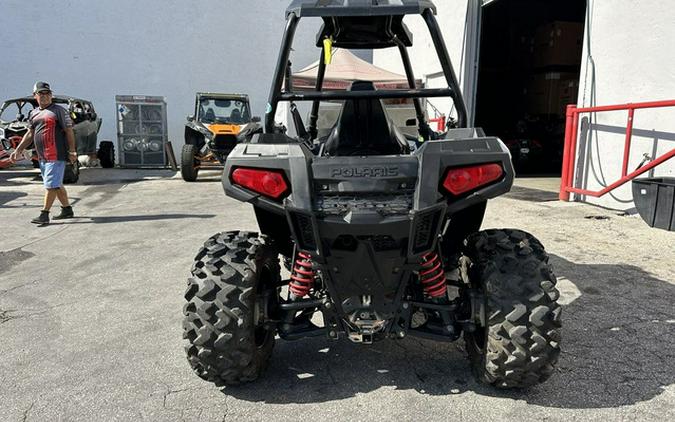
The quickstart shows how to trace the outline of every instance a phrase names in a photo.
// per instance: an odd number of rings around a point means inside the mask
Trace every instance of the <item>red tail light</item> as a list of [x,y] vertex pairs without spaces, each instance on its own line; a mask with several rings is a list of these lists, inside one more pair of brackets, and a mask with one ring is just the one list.
[[249,168],[236,168],[231,175],[231,181],[236,184],[273,199],[279,199],[283,196],[288,193],[289,189],[283,172],[279,170],[273,170]]
[[443,181],[443,187],[449,192],[457,196],[493,182],[501,179],[504,173],[501,165],[493,163],[459,168],[453,168],[449,169]]

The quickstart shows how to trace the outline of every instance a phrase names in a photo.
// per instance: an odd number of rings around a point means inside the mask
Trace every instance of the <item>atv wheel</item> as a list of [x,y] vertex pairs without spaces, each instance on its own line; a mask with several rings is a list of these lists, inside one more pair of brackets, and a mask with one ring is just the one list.
[[71,184],[76,183],[79,179],[80,170],[79,169],[80,166],[78,160],[73,163],[68,162],[66,165],[63,178],[63,184]]
[[187,341],[185,349],[191,366],[198,376],[208,381],[231,385],[255,380],[265,368],[273,348],[276,328],[263,322],[273,309],[279,295],[277,286],[280,279],[279,255],[264,236],[248,232],[228,232],[215,235],[207,240],[195,258],[185,297],[187,301],[184,307],[183,336]]
[[181,160],[181,172],[182,178],[186,181],[191,182],[196,181],[199,169],[198,170],[197,166],[199,162],[196,156],[197,150],[194,144],[185,144],[182,149]]
[[470,235],[465,242],[462,260],[462,276],[467,283],[482,294],[482,298],[474,302],[474,317],[479,314],[478,330],[465,333],[468,354],[475,374],[480,381],[503,388],[526,387],[545,381],[552,374],[560,353],[561,327],[560,318],[561,308],[556,301],[560,295],[555,287],[556,279],[548,262],[548,257],[541,243],[530,234],[517,230],[488,230]]
[[115,155],[114,146],[113,142],[109,141],[101,141],[97,153],[97,157],[100,161],[101,167],[106,168],[113,168],[115,165]]

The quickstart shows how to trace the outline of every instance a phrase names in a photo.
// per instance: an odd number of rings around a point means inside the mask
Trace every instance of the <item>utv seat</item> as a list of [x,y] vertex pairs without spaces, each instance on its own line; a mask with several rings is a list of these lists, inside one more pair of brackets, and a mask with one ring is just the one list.
[[230,115],[230,121],[234,123],[240,123],[241,121],[241,112],[237,109],[233,109]]
[[[381,99],[354,99],[345,101],[336,124],[327,139],[323,151],[325,155],[336,156],[369,155],[389,155],[404,154],[410,151],[405,137],[395,126],[388,116]],[[354,81],[348,91],[376,91],[373,83],[369,81]]]
[[208,108],[204,114],[203,118],[202,119],[209,122],[213,122],[215,119],[216,118],[214,110],[212,108]]

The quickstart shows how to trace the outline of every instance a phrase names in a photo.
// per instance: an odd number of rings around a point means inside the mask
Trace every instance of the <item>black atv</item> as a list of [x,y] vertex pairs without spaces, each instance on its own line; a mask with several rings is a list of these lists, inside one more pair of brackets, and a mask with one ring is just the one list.
[[[533,235],[513,229],[479,231],[488,199],[509,192],[514,175],[508,149],[499,139],[485,136],[479,128],[466,128],[466,110],[430,0],[366,3],[345,7],[338,1],[297,0],[287,10],[287,23],[265,120],[264,133],[255,133],[231,152],[225,166],[223,183],[226,195],[252,204],[262,234],[235,231],[213,235],[197,254],[188,283],[183,325],[188,360],[199,377],[221,384],[235,384],[256,379],[267,365],[277,333],[285,341],[320,335],[365,344],[387,339],[402,339],[409,335],[448,343],[464,336],[471,364],[479,380],[500,387],[526,387],[548,379],[558,359],[561,327],[556,281],[543,246]],[[318,38],[322,59],[332,47],[357,48],[398,48],[411,86],[405,90],[376,90],[370,81],[356,81],[348,91],[321,90],[327,64],[321,59],[315,92],[294,92],[290,82],[289,54],[299,18],[318,15],[325,21]],[[428,27],[449,87],[444,89],[417,89],[407,50],[413,40],[402,18],[410,14],[420,15]],[[424,118],[420,97],[451,97],[456,107],[458,128],[442,133],[432,132]],[[381,100],[396,98],[414,98],[420,137],[405,137],[391,122]],[[278,102],[312,101],[309,125],[305,127],[295,106],[290,106],[298,135],[292,138],[276,129],[274,117]],[[316,125],[321,100],[345,101],[337,122],[329,134],[319,137]],[[290,278],[282,279],[280,262],[290,271]],[[324,323],[314,322],[319,313]]]

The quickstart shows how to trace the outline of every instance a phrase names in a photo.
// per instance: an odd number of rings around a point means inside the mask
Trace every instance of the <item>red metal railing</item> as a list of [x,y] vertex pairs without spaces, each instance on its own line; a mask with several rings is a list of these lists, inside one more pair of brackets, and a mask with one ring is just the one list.
[[441,116],[429,119],[429,123],[436,123],[438,132],[441,132],[445,131],[446,120],[446,116],[444,115],[439,115]]
[[[671,150],[632,172],[628,174],[628,166],[633,129],[635,110],[639,109],[669,107],[675,107],[675,100],[659,101],[606,106],[578,108],[574,105],[567,105],[566,124],[562,172],[559,199],[563,201],[569,201],[570,193],[575,193],[595,197],[599,197],[613,190],[671,158],[675,156],[675,147]],[[589,113],[619,110],[628,110],[627,124],[624,145],[622,172],[621,178],[599,191],[593,191],[572,187],[576,160],[576,150],[578,134],[579,118],[580,113]]]

